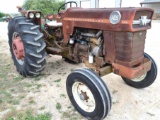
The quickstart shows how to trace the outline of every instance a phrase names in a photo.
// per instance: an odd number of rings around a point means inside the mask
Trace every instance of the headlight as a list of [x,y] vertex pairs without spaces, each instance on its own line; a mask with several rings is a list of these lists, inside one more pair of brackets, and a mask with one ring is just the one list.
[[41,16],[41,14],[39,13],[37,13],[35,14],[36,18],[40,18]]
[[29,13],[29,18],[34,18],[34,14],[33,13]]
[[115,24],[119,23],[121,19],[121,15],[119,11],[114,11],[110,14],[110,18],[109,18],[111,23],[114,24]]

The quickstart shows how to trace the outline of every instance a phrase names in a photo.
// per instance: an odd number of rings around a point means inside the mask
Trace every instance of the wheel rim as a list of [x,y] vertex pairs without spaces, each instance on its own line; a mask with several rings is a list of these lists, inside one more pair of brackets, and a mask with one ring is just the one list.
[[85,111],[86,112],[93,112],[95,110],[95,106],[96,106],[94,97],[92,93],[88,87],[83,83],[79,82],[75,82],[72,87],[72,90],[73,96],[75,100],[79,107]]
[[23,65],[24,63],[25,54],[24,53],[24,48],[23,43],[21,39],[21,38],[17,32],[14,32],[12,36],[12,49],[15,57],[17,61],[20,65]]
[[147,74],[145,74],[141,76],[130,80],[133,80],[131,81],[139,82],[143,80],[145,79],[143,78],[145,78]]

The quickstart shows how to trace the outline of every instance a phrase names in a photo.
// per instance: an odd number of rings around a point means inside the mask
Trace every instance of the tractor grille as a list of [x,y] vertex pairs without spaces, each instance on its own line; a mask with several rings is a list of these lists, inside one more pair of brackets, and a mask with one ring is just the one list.
[[134,66],[140,63],[141,62],[142,62],[144,55],[144,47],[146,35],[146,31],[140,31],[136,32],[115,32],[114,42],[115,44],[115,62],[126,66]]
[[[134,20],[138,20],[142,17],[140,16],[147,16],[147,19],[152,19],[152,16],[153,12],[149,11],[139,11],[137,12],[136,13],[134,19]],[[135,28],[149,27],[152,25],[149,23],[147,24],[144,26],[143,26],[139,24],[133,24],[132,27]]]

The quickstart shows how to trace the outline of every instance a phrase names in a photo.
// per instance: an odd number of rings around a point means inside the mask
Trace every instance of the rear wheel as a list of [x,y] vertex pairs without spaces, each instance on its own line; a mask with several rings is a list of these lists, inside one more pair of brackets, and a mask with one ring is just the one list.
[[30,76],[37,76],[42,71],[44,67],[46,62],[45,60],[46,56],[45,47],[46,45],[44,41],[43,40],[43,35],[39,30],[39,26],[35,25],[34,23],[30,22],[24,17],[20,16],[22,17],[17,17],[12,19],[9,23],[8,28],[8,33],[10,49],[12,56],[12,58],[16,67],[18,72],[25,77]]
[[150,56],[146,53],[145,52],[144,57],[149,59],[149,61],[150,59],[152,63],[151,64],[151,69],[145,74],[141,76],[134,79],[129,79],[122,77],[125,83],[129,85],[130,86],[137,88],[144,88],[150,86],[155,80],[157,76],[157,66],[155,62],[151,56]]
[[83,116],[89,119],[96,120],[100,120],[105,118],[109,112],[111,108],[111,99],[109,91],[105,84],[100,77],[95,74],[94,73],[93,71],[86,69],[78,69],[74,71],[68,76],[66,83],[67,91],[70,100],[73,105],[78,112]]

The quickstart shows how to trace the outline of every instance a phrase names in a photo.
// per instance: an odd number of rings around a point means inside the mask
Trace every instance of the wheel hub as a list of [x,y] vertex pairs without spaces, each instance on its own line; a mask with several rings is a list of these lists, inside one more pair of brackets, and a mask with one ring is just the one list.
[[19,35],[15,35],[13,36],[12,47],[13,51],[16,58],[19,59],[23,59],[24,57],[24,47],[21,39]]
[[22,65],[24,62],[24,56],[25,58],[24,49],[23,43],[21,39],[21,38],[17,32],[15,32],[12,37],[12,49],[15,57],[19,64]]
[[86,92],[81,91],[80,98],[81,100],[85,100],[89,99],[89,98],[86,93]]
[[72,87],[72,91],[74,98],[76,102],[79,106],[80,107],[85,111],[88,112],[93,112],[95,108],[96,105],[94,97],[92,93],[88,87],[84,84],[80,82],[75,82]]

